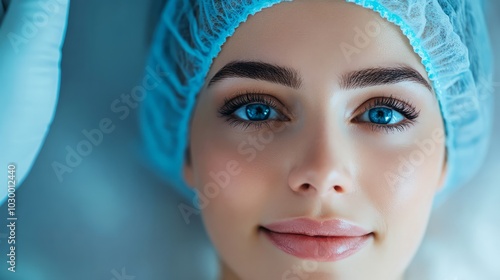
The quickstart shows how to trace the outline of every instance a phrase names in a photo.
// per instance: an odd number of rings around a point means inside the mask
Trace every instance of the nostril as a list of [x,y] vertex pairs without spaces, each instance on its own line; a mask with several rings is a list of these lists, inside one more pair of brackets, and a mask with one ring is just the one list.
[[308,190],[310,188],[310,184],[304,184],[303,185],[302,184],[300,188],[302,189],[300,190]]
[[342,187],[341,187],[337,185],[335,185],[334,188],[334,190],[340,193],[344,192],[343,191]]

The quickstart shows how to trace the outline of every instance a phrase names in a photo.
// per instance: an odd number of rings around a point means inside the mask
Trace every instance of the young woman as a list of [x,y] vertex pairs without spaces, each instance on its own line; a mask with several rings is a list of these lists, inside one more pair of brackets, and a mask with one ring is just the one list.
[[489,105],[490,52],[479,1],[367,1],[303,0],[291,1],[168,1],[149,62],[163,73],[163,83],[148,93],[142,109],[142,124],[146,144],[156,169],[188,199],[178,207],[187,223],[192,215],[201,212],[207,233],[220,257],[222,279],[401,279],[421,242],[433,205],[471,177],[478,168],[486,149],[491,109]]

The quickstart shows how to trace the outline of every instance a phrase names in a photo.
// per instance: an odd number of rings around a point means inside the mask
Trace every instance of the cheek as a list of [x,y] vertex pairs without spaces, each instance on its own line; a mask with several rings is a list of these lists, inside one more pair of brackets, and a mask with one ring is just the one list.
[[428,126],[408,133],[408,138],[403,137],[395,138],[393,142],[376,146],[364,145],[365,149],[360,149],[363,154],[359,172],[363,175],[358,176],[358,183],[372,205],[383,218],[383,223],[379,241],[393,248],[387,251],[391,252],[392,258],[402,259],[408,257],[410,253],[415,251],[423,236],[426,228],[434,196],[438,190],[443,169],[445,149],[443,131],[442,127]]
[[[423,133],[418,136],[408,138],[408,142],[403,145],[390,143],[380,146],[366,145],[359,150],[364,150],[364,156],[359,156],[362,162],[358,166],[363,169],[359,178],[361,186],[366,186],[364,189],[376,204],[378,209],[386,213],[392,209],[397,209],[406,207],[410,207],[423,202],[427,203],[431,201],[438,188],[439,180],[443,169],[444,157],[444,144],[442,139],[437,139],[432,137],[433,133]],[[436,134],[440,133],[436,129]]]
[[379,211],[388,217],[407,211],[401,211],[405,209],[411,212],[411,208],[420,208],[430,204],[438,188],[439,180],[442,172],[444,157],[444,143],[434,141],[430,138],[426,138],[419,140],[415,140],[406,146],[401,146],[397,148],[389,148],[385,149],[381,147],[377,149],[372,148],[369,155],[362,158],[365,163],[359,165],[364,169],[359,171],[363,174],[359,178],[359,184],[364,187],[365,191]]
[[434,196],[438,189],[443,168],[445,149],[442,127],[429,126],[423,129],[408,132],[408,138],[400,137],[394,140],[388,140],[383,145],[372,140],[372,144],[357,142],[356,147],[358,169],[355,176],[357,185],[361,187],[364,194],[383,220],[377,242],[380,248],[384,248],[388,262],[396,260],[409,262],[411,257],[418,247],[425,232]]
[[[195,184],[202,209],[202,215],[207,233],[223,259],[232,267],[237,267],[239,272],[250,268],[245,265],[249,259],[259,259],[263,257],[258,255],[259,242],[257,226],[262,219],[264,209],[269,206],[270,192],[269,181],[278,176],[266,166],[265,153],[271,148],[257,138],[256,142],[253,134],[243,134],[235,135],[233,127],[233,133],[225,132],[224,127],[219,125],[217,129],[218,133],[213,133],[214,126],[205,121],[201,121],[197,124],[193,124],[199,134],[193,136],[192,146],[193,156],[193,165],[195,176]],[[205,139],[201,141],[201,135],[206,135]]]
[[[225,244],[232,244],[227,237],[228,231],[240,238],[251,233],[261,217],[260,209],[264,209],[268,195],[268,181],[275,175],[266,168],[266,163],[261,160],[262,154],[267,151],[265,134],[261,138],[257,133],[234,133],[238,129],[222,123],[225,121],[212,118],[204,117],[201,110],[200,115],[195,117],[192,126],[191,148],[194,179],[206,228],[216,243]],[[226,240],[216,240],[222,236]]]

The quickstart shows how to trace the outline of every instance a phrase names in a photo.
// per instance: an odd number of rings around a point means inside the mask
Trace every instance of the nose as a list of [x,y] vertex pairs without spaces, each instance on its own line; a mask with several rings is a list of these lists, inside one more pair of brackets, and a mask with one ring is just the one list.
[[322,122],[322,125],[315,125],[314,128],[300,133],[300,148],[296,153],[295,162],[291,167],[288,178],[288,186],[296,193],[302,195],[317,195],[319,196],[347,194],[353,190],[352,181],[348,166],[350,161],[349,156],[348,140],[345,131],[333,128],[332,122]]

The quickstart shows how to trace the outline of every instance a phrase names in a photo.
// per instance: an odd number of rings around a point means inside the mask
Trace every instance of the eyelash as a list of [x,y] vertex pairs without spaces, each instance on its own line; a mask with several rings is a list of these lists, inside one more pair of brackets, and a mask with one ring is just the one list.
[[363,111],[355,117],[355,120],[364,113],[371,109],[379,107],[386,107],[394,110],[398,112],[403,115],[406,119],[396,124],[388,124],[384,125],[373,123],[367,123],[374,131],[381,130],[385,130],[385,132],[403,131],[405,130],[415,123],[420,113],[408,100],[402,101],[396,98],[395,99],[392,95],[388,97],[379,97],[373,98],[368,101],[364,107]]
[[[290,119],[284,115],[282,111],[279,109],[280,105],[278,105],[279,101],[278,101],[272,96],[265,93],[257,92],[245,92],[239,94],[235,97],[231,99],[227,98],[224,99],[224,104],[218,111],[220,117],[226,118],[230,125],[236,127],[240,125],[246,129],[252,125],[255,129],[260,129],[263,124],[269,128],[272,121],[290,121]],[[256,121],[249,121],[243,120],[233,115],[234,112],[242,106],[251,104],[256,103],[263,104],[270,107],[271,109],[276,110],[281,119],[276,120]]]
[[[219,117],[225,118],[230,125],[235,127],[242,126],[245,130],[251,126],[258,130],[264,125],[269,128],[272,121],[290,121],[290,118],[283,114],[279,107],[278,103],[283,104],[270,95],[265,93],[255,92],[245,92],[239,94],[231,99],[227,98],[224,99],[224,103],[218,111]],[[378,107],[386,107],[394,110],[403,115],[406,119],[399,123],[391,125],[389,124],[384,125],[373,123],[362,122],[371,126],[372,130],[385,130],[385,132],[403,131],[415,123],[419,115],[419,111],[407,100],[403,101],[395,98],[391,95],[390,97],[378,97],[370,99],[364,107],[363,111],[354,118],[355,120],[364,113],[371,109]],[[243,106],[248,105],[254,103],[264,104],[277,112],[281,119],[274,120],[256,121],[246,121],[234,116],[234,112]]]

